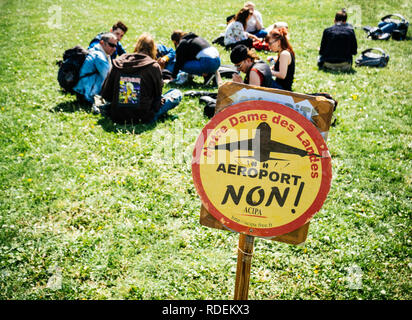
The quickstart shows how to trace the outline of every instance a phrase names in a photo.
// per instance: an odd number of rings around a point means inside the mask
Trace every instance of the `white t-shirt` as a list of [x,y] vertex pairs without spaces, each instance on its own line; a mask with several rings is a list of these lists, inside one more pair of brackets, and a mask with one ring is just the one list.
[[215,58],[219,57],[219,53],[217,49],[215,47],[211,46],[202,50],[196,55],[196,59],[199,59],[203,57],[210,58]]
[[253,15],[248,19],[246,31],[251,33],[259,30],[257,29],[256,25],[256,21],[258,20],[260,23],[262,27],[264,30],[262,17],[260,13],[260,12],[255,9],[254,11],[254,15]]

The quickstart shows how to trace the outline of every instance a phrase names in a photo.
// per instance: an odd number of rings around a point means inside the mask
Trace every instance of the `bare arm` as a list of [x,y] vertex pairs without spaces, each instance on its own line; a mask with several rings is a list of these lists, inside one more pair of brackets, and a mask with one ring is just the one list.
[[257,40],[261,40],[259,38],[254,35],[250,33],[246,32],[246,33],[248,37],[249,38],[250,38],[255,41]]
[[251,70],[249,77],[249,83],[250,85],[261,86],[261,79],[257,72],[253,70]]
[[285,78],[287,74],[288,67],[291,62],[291,53],[286,50],[285,50],[281,52],[279,59],[279,71],[276,71],[272,70],[272,75],[280,79],[285,79]]

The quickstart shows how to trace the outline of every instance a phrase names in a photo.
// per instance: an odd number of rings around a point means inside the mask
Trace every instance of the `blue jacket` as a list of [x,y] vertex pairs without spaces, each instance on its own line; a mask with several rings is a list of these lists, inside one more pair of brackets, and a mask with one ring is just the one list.
[[[120,42],[118,40],[117,44],[116,49],[112,55],[111,54],[111,59],[114,60],[117,56],[121,56],[121,55],[126,53],[125,49],[124,48]],[[89,50],[95,46],[100,42],[102,34],[105,34],[103,33],[99,33],[90,43],[88,49]]]
[[170,70],[168,71],[173,72],[173,70],[175,62],[175,50],[172,48],[166,47],[165,45],[161,44],[157,44],[157,54],[156,58],[160,58],[164,56],[165,56],[168,58],[168,62],[166,64],[165,69]]
[[[76,92],[84,96],[88,102],[94,102],[94,95],[99,94],[101,90],[103,83],[106,78],[111,66],[110,58],[106,54],[101,46],[97,45],[90,50],[80,70],[80,80],[73,89]],[[92,73],[92,74],[82,78],[82,76],[86,75]]]

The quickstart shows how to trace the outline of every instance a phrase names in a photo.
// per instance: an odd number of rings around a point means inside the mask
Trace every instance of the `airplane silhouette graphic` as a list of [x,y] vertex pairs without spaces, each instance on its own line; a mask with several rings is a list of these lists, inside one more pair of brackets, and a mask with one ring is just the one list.
[[263,122],[258,125],[257,130],[253,139],[250,139],[223,144],[214,146],[216,150],[226,150],[231,152],[237,150],[243,150],[254,151],[253,156],[239,156],[239,158],[245,158],[254,159],[260,162],[264,162],[271,160],[288,161],[288,159],[274,158],[270,157],[270,152],[298,155],[302,157],[307,156],[312,156],[321,157],[320,155],[314,154],[309,154],[308,151],[304,150],[272,140],[271,139],[271,127],[265,122]]

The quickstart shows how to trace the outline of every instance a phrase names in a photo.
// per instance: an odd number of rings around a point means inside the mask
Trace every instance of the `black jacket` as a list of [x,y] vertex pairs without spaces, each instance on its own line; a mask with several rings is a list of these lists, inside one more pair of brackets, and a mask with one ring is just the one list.
[[354,30],[350,26],[346,24],[342,24],[338,23],[333,26],[328,28],[324,30],[322,38],[321,45],[319,53],[323,58],[324,61],[332,63],[348,62],[352,62],[352,55],[357,55],[357,43],[356,36]]
[[196,60],[196,55],[202,50],[206,48],[210,47],[210,44],[204,39],[200,37],[193,33],[189,33],[183,36],[179,44],[176,49],[176,60],[174,68],[172,75],[175,79],[178,73],[182,68],[184,64],[188,61]]

